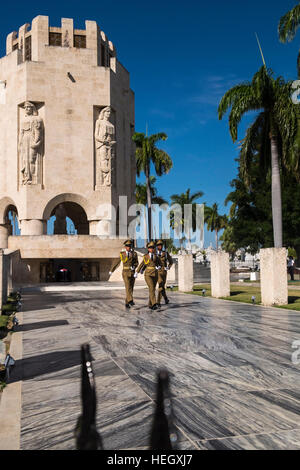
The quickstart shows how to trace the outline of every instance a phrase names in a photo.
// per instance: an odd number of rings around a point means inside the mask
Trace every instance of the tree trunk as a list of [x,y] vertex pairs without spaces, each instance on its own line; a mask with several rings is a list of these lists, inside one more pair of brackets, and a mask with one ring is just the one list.
[[282,230],[282,209],[281,186],[280,178],[279,159],[277,140],[275,136],[271,136],[271,147],[272,169],[272,213],[273,223],[274,245],[275,248],[281,248],[283,243]]
[[152,200],[151,196],[150,177],[149,167],[147,165],[145,173],[146,177],[147,197],[148,217],[148,241],[151,241],[152,235],[152,225],[151,208]]
[[218,231],[217,230],[215,231],[216,235],[216,251],[218,251]]

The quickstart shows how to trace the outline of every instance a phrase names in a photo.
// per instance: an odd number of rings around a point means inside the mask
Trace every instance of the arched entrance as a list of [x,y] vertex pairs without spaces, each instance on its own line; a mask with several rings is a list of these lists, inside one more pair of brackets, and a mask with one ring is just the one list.
[[68,201],[60,203],[53,208],[47,221],[47,235],[89,235],[89,224],[85,210],[76,202],[71,202]]
[[17,208],[13,201],[9,198],[3,198],[0,202],[0,248],[8,248],[8,236],[13,235],[20,235],[20,233]]
[[[87,201],[79,195],[73,194],[62,194],[50,200],[44,211],[43,217],[47,222],[47,235],[65,235],[70,236],[70,243],[72,243],[72,235],[89,235],[89,223],[87,214],[88,208]],[[61,258],[45,260],[40,263],[40,282],[80,282],[97,281],[100,279],[99,266],[99,261],[81,258],[82,253],[79,250],[77,259],[65,258]]]

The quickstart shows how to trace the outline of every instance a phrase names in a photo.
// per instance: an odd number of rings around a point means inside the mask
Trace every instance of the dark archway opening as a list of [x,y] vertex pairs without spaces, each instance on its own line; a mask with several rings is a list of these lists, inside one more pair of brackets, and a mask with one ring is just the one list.
[[64,202],[59,204],[52,210],[50,218],[47,224],[47,233],[50,235],[54,234],[63,235],[89,235],[89,224],[86,213],[82,207],[78,204],[73,202]]

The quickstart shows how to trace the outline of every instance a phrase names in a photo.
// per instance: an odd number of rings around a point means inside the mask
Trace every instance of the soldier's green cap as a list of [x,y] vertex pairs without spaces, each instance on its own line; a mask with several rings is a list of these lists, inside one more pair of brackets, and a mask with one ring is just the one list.
[[158,240],[156,243],[156,245],[164,245],[163,241],[162,240]]
[[147,244],[147,248],[155,248],[155,243],[152,241]]
[[132,246],[133,245],[133,241],[129,239],[124,242],[124,246]]

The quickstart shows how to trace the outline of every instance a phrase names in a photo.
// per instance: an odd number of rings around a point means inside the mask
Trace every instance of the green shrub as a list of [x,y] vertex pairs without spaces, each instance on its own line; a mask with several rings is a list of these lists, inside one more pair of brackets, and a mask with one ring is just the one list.
[[10,314],[15,311],[17,310],[17,303],[7,303],[2,306],[2,314],[6,315]]

